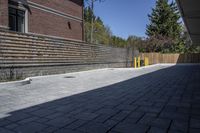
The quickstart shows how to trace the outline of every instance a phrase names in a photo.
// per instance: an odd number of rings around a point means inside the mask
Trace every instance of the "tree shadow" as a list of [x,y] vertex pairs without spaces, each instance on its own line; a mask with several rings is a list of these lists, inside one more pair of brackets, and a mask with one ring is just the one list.
[[[42,133],[54,132],[63,133],[77,133],[81,132],[98,133],[104,133],[112,131],[121,132],[133,132],[132,128],[136,132],[146,132],[152,130],[152,126],[159,126],[167,129],[171,129],[170,124],[177,120],[177,121],[188,122],[189,116],[192,117],[200,114],[196,109],[194,113],[190,113],[192,103],[194,103],[193,108],[198,109],[200,108],[197,96],[200,96],[199,89],[200,85],[198,80],[200,76],[199,66],[173,66],[142,75],[131,79],[93,90],[70,96],[41,104],[12,112],[9,112],[9,116],[4,118],[0,119],[0,133],[6,132],[29,133],[33,133],[37,132]],[[163,124],[169,127],[163,127],[162,123],[158,122],[152,124],[151,122],[159,118],[165,118],[170,121]],[[191,75],[191,72],[198,73],[196,76]],[[198,92],[197,94],[193,94],[193,92]]]

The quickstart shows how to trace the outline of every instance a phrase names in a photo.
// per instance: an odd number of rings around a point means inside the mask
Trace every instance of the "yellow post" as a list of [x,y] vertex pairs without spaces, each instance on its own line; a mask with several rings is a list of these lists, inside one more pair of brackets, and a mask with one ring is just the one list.
[[147,58],[145,56],[144,61],[144,65],[147,66]]
[[147,56],[147,67],[149,64],[149,60]]
[[146,56],[144,62],[146,67],[147,65],[148,67],[149,63],[148,56],[147,58]]
[[138,67],[140,67],[140,57],[138,57]]
[[134,57],[134,68],[137,68],[137,59],[138,58]]

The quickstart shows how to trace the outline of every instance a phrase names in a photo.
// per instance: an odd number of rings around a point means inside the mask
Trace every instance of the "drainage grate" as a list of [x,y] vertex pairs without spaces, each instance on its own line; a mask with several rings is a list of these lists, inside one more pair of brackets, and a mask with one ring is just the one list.
[[66,76],[63,78],[75,78],[75,76]]

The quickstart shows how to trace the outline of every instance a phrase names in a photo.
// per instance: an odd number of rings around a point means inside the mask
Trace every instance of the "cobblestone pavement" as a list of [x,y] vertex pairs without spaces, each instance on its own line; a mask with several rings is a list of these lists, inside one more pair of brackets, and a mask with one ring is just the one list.
[[86,133],[170,133],[200,133],[200,66],[194,66],[188,65],[186,66],[156,67],[138,70],[128,69],[111,69],[72,74],[46,77],[34,78],[31,84],[12,88],[0,88],[0,133]]

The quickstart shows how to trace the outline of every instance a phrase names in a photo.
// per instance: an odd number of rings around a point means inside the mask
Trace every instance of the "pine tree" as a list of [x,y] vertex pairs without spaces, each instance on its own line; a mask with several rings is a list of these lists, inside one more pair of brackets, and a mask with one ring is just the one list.
[[[168,49],[167,51],[173,52],[176,51],[177,47],[181,42],[182,44],[181,39],[182,27],[180,21],[180,14],[178,9],[176,3],[173,2],[169,3],[168,0],[157,0],[155,8],[153,9],[151,15],[148,15],[150,22],[150,23],[151,24],[147,25],[146,34],[148,37],[152,39],[153,38],[158,39],[162,38],[162,39],[164,43],[160,46],[155,48],[154,51],[158,52],[167,50]],[[169,39],[171,44],[167,43],[166,43]]]

